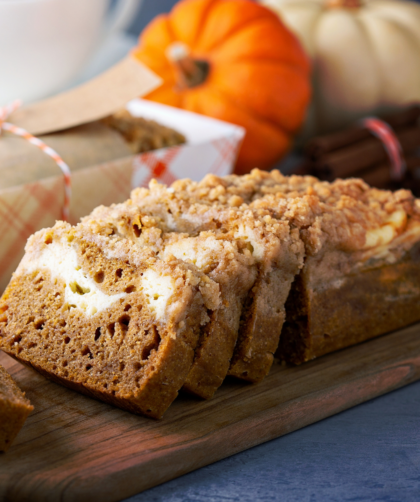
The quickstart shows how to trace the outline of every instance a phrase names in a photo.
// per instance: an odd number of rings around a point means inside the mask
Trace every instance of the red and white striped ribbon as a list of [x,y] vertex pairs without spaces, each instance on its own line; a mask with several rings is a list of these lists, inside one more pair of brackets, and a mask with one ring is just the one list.
[[401,181],[404,177],[406,169],[406,166],[401,145],[396,135],[391,127],[385,122],[375,117],[368,117],[362,120],[362,125],[370,131],[376,137],[381,140],[391,162],[391,178],[396,181]]
[[25,139],[42,150],[46,154],[54,160],[61,170],[64,176],[64,200],[62,210],[62,218],[65,222],[69,220],[69,216],[71,196],[71,172],[68,166],[58,154],[58,153],[43,142],[25,130],[6,121],[7,117],[21,105],[21,101],[17,100],[12,103],[4,107],[0,107],[0,135],[2,129],[10,132]]

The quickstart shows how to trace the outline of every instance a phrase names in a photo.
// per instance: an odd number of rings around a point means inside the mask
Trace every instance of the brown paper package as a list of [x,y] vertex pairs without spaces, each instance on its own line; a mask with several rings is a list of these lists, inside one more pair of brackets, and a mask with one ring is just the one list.
[[[65,131],[51,134],[40,137],[48,146],[56,150],[72,171],[133,155],[122,135],[98,121],[87,124],[72,128]],[[55,162],[55,161],[38,148],[22,138],[12,135],[5,135],[0,142],[0,190],[32,182],[62,173]]]
[[[75,171],[132,155],[132,152],[121,134],[98,121],[117,111],[133,98],[144,95],[160,85],[161,81],[153,72],[130,56],[126,56],[123,60],[90,81],[70,90],[39,102],[18,108],[7,118],[8,122],[23,128],[43,140],[46,144],[57,152],[69,166],[71,170]],[[20,137],[3,133],[0,137],[0,190],[22,185],[60,174],[60,170],[53,160],[35,146]]]

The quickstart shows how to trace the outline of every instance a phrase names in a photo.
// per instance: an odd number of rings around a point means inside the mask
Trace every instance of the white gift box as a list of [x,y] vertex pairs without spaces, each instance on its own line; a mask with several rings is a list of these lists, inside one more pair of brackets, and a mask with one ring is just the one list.
[[146,186],[153,177],[168,185],[176,179],[183,178],[189,178],[195,181],[199,181],[207,174],[211,173],[223,176],[231,173],[245,132],[243,128],[235,125],[179,109],[145,100],[136,99],[130,102],[127,108],[132,115],[155,120],[163,125],[173,128],[184,135],[187,140],[187,144],[174,147],[156,150],[135,156],[132,183],[132,187]]

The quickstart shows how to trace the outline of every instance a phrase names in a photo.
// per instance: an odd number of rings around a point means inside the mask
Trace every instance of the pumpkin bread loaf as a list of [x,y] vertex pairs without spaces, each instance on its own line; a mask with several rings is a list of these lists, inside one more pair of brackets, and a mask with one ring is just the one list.
[[229,205],[233,199],[245,207],[283,219],[287,219],[292,227],[298,229],[306,250],[305,265],[295,281],[286,305],[287,317],[277,355],[292,363],[300,363],[420,320],[420,266],[420,204],[409,191],[403,190],[394,193],[371,188],[359,179],[337,180],[331,184],[310,176],[284,176],[276,170],[269,173],[254,169],[249,175],[224,177],[208,176],[199,183],[183,180],[175,182],[171,188],[182,198],[193,198],[202,202],[212,200],[214,204]]
[[222,383],[227,373],[237,339],[241,314],[249,291],[254,284],[257,274],[256,262],[245,242],[238,242],[223,234],[207,231],[193,237],[185,233],[169,232],[165,231],[165,225],[162,220],[142,214],[135,205],[129,202],[108,207],[99,207],[88,217],[83,220],[95,227],[95,231],[101,234],[113,233],[132,240],[140,248],[148,247],[164,260],[172,256],[192,264],[220,286],[220,306],[210,314],[210,320],[202,331],[195,352],[194,362],[184,383],[183,389],[203,398],[210,398]]
[[2,366],[0,366],[0,451],[7,451],[29,415],[33,409],[33,407],[15,382]]
[[26,246],[26,253],[2,298],[0,308],[4,313],[0,328],[0,348],[17,359],[32,366],[51,379],[92,396],[134,412],[157,418],[162,417],[184,383],[192,364],[201,328],[207,324],[212,313],[219,306],[219,286],[196,268],[171,256],[164,259],[158,259],[150,249],[138,249],[130,240],[113,235],[100,235],[87,223],[74,227],[59,221],[52,229],[45,229],[33,235]]
[[183,192],[152,182],[149,189],[138,189],[132,192],[132,202],[141,210],[157,216],[163,220],[168,228],[187,232],[191,234],[210,229],[248,246],[258,265],[258,275],[254,285],[249,294],[242,315],[237,343],[228,374],[254,383],[262,380],[268,373],[273,361],[273,355],[276,350],[285,316],[284,305],[294,278],[302,266],[304,249],[297,230],[291,228],[286,220],[281,221],[267,213],[261,214],[249,208],[237,208],[233,200],[232,207],[213,203],[210,198],[197,202],[195,198]]
[[295,365],[420,320],[420,202],[407,191],[389,192],[370,188],[360,180],[338,180],[331,184],[312,177],[284,177],[279,172],[266,173],[256,170],[247,176],[207,177],[199,184],[188,180],[178,181],[168,188],[153,181],[148,189],[136,189],[128,202],[109,207],[99,207],[74,228],[62,222],[29,238],[26,253],[0,303],[0,348],[62,384],[134,412],[160,418],[181,389],[209,399],[227,374],[256,383],[264,378],[271,366],[275,355]]

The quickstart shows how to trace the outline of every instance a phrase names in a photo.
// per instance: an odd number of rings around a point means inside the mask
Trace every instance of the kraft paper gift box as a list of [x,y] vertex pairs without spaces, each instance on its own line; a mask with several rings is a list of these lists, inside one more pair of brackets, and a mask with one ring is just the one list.
[[[146,186],[153,177],[168,185],[177,178],[186,177],[198,180],[209,173],[224,175],[232,171],[244,133],[242,128],[210,118],[148,101],[137,99],[131,100],[134,95],[145,94],[160,82],[149,70],[135,63],[137,84],[127,85],[127,79],[132,81],[133,61],[127,57],[115,74],[115,66],[108,74],[108,83],[104,76],[98,77],[99,83],[92,86],[93,80],[78,89],[16,111],[7,120],[38,136],[49,146],[58,152],[71,169],[72,192],[69,222],[74,223],[98,206],[121,202],[127,199],[133,187]],[[0,138],[0,288],[2,292],[23,255],[27,238],[38,229],[51,226],[61,217],[64,195],[64,180],[61,171],[52,159],[20,137],[4,134]],[[186,137],[186,144],[133,155],[120,134],[97,121],[122,107],[129,101],[127,107],[132,115],[155,120],[161,124],[175,129]],[[125,74],[124,85],[117,98],[109,99],[108,94],[115,85],[115,78],[122,80],[121,74]],[[90,100],[90,110],[85,109]],[[87,93],[85,86],[91,86]]]

